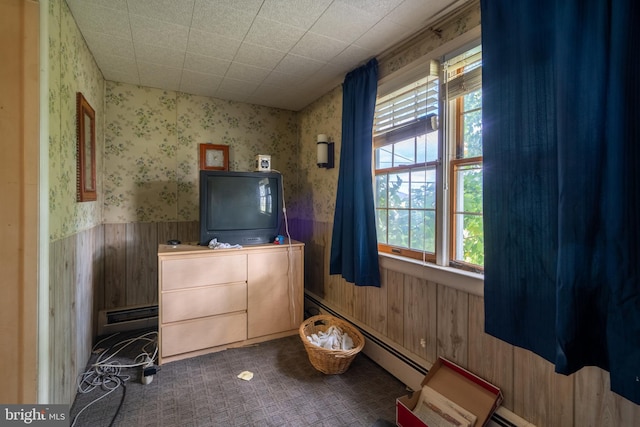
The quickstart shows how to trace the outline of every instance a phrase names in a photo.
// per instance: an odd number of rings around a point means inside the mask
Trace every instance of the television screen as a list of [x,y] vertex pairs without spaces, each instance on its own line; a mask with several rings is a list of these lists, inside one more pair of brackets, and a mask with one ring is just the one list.
[[239,244],[244,245],[267,243],[272,242],[279,231],[282,217],[282,207],[281,174],[273,172],[243,172],[209,171],[203,170],[200,174],[200,245],[207,245],[214,237],[221,243]]

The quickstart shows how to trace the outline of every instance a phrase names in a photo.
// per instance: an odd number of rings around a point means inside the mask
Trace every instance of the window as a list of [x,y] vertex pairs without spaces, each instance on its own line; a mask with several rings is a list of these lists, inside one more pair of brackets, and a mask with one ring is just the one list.
[[476,42],[474,46],[445,57],[440,63],[433,61],[423,78],[394,92],[378,97],[374,120],[374,161],[377,232],[380,251],[481,272],[484,260],[482,208],[482,131],[481,46]]

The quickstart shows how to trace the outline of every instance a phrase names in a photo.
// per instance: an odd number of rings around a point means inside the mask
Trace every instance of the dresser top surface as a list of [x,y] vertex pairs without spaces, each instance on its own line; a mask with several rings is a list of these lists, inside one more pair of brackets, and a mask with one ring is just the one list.
[[[289,239],[285,239],[284,244],[273,244],[273,243],[243,246],[240,248],[222,248],[212,249],[206,246],[197,245],[197,242],[188,242],[176,245],[162,244],[158,245],[158,255],[185,254],[212,253],[229,253],[243,251],[252,251],[263,250],[269,248],[284,248],[289,247]],[[295,240],[291,240],[290,245],[294,247],[299,247],[304,246],[304,243]]]

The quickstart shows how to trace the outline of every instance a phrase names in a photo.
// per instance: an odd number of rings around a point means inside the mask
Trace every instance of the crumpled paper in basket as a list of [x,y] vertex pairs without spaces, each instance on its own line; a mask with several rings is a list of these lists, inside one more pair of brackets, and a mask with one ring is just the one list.
[[321,331],[310,336],[306,336],[309,342],[320,347],[333,350],[341,350],[346,351],[354,348],[354,344],[352,339],[348,334],[343,332],[338,326],[330,326],[325,333]]

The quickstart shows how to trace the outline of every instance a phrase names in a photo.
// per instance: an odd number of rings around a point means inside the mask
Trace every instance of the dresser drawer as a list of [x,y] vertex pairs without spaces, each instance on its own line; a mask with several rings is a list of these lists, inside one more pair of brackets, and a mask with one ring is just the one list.
[[161,314],[162,316],[161,320],[163,324],[184,320],[198,318],[239,311],[246,311],[247,307],[247,286],[246,282],[236,283],[224,284],[198,288],[192,288],[175,291],[162,292]]
[[235,254],[233,255],[226,255],[172,259],[165,259],[161,261],[159,275],[161,282],[161,291],[205,286],[215,284],[238,282],[243,282],[247,280],[247,257],[243,254]]
[[161,356],[164,357],[195,351],[239,341],[245,340],[247,328],[246,317],[246,313],[241,312],[214,316],[216,317],[205,318],[162,326],[161,331]]

